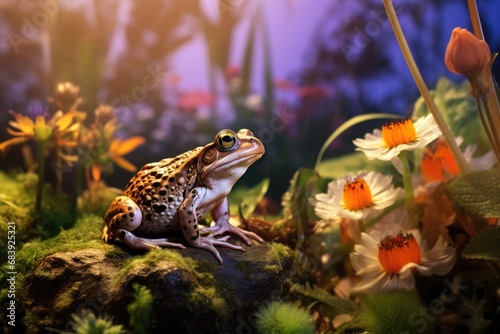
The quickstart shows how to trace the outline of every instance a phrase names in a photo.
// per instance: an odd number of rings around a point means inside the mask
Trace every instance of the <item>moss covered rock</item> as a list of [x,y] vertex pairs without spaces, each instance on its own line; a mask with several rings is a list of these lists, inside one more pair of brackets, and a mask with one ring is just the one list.
[[[182,250],[160,249],[145,253],[134,253],[116,246],[100,248],[88,248],[52,253],[41,258],[33,272],[26,277],[25,321],[30,332],[42,332],[47,329],[73,331],[72,315],[88,310],[103,317],[111,317],[113,322],[131,330],[151,333],[160,332],[185,333],[208,332],[252,332],[255,313],[261,305],[281,297],[283,293],[284,282],[291,263],[290,251],[280,244],[259,244],[248,247],[245,253],[227,249],[219,249],[224,262],[221,266],[210,253],[204,250],[189,248]],[[151,307],[144,305],[140,308],[150,312],[141,316],[150,318],[143,322],[148,328],[136,329],[130,322],[131,317],[129,304],[137,303],[137,286],[146,287],[152,296]]]

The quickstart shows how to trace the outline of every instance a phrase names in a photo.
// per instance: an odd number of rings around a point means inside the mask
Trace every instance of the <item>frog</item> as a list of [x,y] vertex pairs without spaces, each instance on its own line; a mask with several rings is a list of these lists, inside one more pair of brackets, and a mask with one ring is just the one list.
[[[263,143],[248,129],[242,129],[237,132],[229,129],[223,129],[216,134],[213,141],[204,146],[198,147],[176,156],[144,165],[131,179],[125,187],[122,194],[113,199],[104,217],[105,224],[102,239],[108,243],[118,240],[129,248],[139,250],[149,250],[162,247],[169,247],[185,249],[185,245],[167,236],[180,230],[187,243],[192,247],[209,250],[221,265],[222,259],[216,247],[226,247],[234,250],[245,251],[243,247],[231,243],[227,240],[233,235],[240,238],[247,246],[252,245],[252,239],[262,243],[263,239],[255,233],[230,224],[229,206],[227,197],[233,186],[254,162],[260,159],[265,152]],[[212,226],[200,227],[199,220],[210,212],[213,221]]]

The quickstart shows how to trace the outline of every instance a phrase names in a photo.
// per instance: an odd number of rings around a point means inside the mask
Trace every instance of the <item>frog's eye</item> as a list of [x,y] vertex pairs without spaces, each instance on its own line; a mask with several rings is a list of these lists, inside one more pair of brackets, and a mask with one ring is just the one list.
[[217,146],[217,149],[221,151],[230,151],[236,149],[238,145],[238,139],[236,133],[231,130],[220,130],[215,137],[215,142]]

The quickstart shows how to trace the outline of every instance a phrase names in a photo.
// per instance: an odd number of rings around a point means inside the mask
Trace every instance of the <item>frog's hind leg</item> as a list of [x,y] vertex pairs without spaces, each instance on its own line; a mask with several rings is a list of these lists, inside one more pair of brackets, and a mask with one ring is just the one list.
[[102,237],[104,241],[108,242],[114,238],[118,238],[127,246],[134,249],[145,250],[161,247],[168,247],[185,248],[182,244],[170,242],[167,238],[159,239],[148,239],[135,236],[132,232],[139,227],[142,221],[142,213],[140,209],[134,201],[128,197],[124,196],[118,196],[113,201],[104,218],[107,224],[104,228]]
[[112,202],[104,217],[106,225],[103,231],[103,238],[106,242],[110,239],[117,237],[119,237],[118,232],[122,230],[133,231],[140,226],[142,219],[142,212],[135,202],[127,196],[117,196]]
[[168,238],[149,239],[135,236],[134,234],[129,231],[123,230],[118,230],[118,236],[120,240],[129,247],[134,249],[141,250],[150,250],[155,248],[164,247],[169,247],[185,249],[185,246],[179,243],[170,242]]

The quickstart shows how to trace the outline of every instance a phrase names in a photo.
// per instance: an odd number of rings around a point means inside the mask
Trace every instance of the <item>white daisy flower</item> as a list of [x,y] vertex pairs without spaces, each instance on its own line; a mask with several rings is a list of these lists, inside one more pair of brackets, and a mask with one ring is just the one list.
[[388,161],[399,155],[403,151],[412,151],[424,147],[441,135],[441,133],[431,114],[420,118],[415,122],[409,119],[392,122],[382,126],[382,130],[376,129],[371,133],[367,133],[364,139],[358,138],[352,142],[357,146],[356,150],[363,151],[369,160],[378,159]]
[[361,243],[355,246],[355,252],[350,254],[351,263],[356,271],[357,276],[362,277],[362,282],[354,287],[353,293],[377,292],[395,290],[411,290],[415,285],[414,271],[424,276],[437,275],[446,275],[452,268],[456,260],[456,253],[453,247],[449,246],[442,235],[432,249],[428,249],[417,228],[409,231],[378,238],[363,232],[361,239]]
[[400,188],[394,188],[392,184],[392,176],[388,176],[372,171],[368,172],[361,172],[356,175],[349,173],[346,177],[332,181],[328,185],[328,192],[317,194],[310,201],[315,207],[315,211],[318,217],[325,219],[336,219],[343,218],[359,220],[371,217],[378,212],[393,204],[397,198],[403,195],[403,190]]

